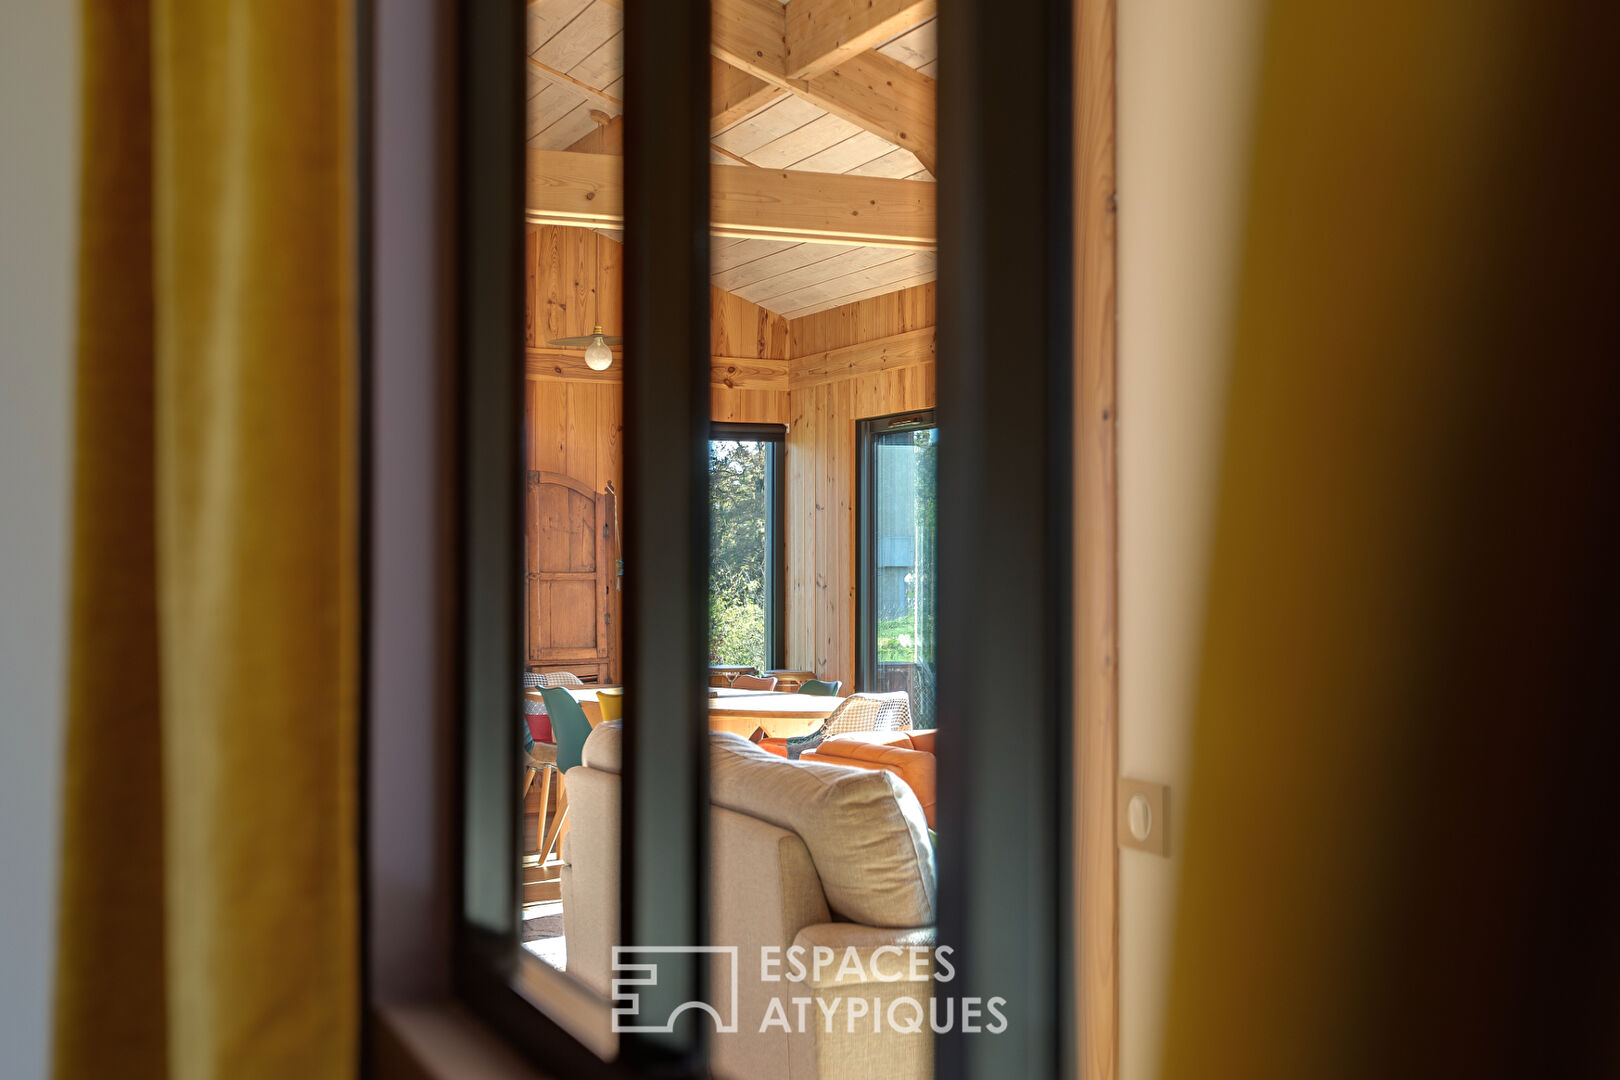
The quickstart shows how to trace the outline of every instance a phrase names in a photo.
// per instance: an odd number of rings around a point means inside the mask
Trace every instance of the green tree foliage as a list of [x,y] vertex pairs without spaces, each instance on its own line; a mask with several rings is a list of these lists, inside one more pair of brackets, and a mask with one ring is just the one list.
[[750,441],[712,441],[710,447],[711,544],[709,646],[711,664],[767,666],[766,631],[766,575],[768,443]]

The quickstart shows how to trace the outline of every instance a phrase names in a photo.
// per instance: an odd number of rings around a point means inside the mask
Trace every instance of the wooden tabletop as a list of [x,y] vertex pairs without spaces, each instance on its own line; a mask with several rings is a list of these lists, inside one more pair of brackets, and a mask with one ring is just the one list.
[[843,701],[842,697],[757,691],[720,690],[711,696],[709,702],[710,729],[730,731],[745,736],[751,735],[756,727],[763,729],[766,735],[773,738],[799,737],[814,732]]
[[[798,737],[812,733],[843,701],[842,697],[783,693],[767,691],[712,688],[708,701],[711,730],[728,731],[748,737],[759,727],[771,738]],[[598,690],[619,688],[599,687],[568,687],[568,691],[580,704],[592,726],[600,722],[600,710],[596,695]]]

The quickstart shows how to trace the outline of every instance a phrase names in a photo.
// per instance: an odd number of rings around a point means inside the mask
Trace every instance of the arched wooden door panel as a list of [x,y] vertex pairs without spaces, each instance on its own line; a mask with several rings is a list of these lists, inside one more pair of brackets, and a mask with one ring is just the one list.
[[613,496],[610,492],[596,492],[582,482],[562,474],[531,470],[527,475],[525,538],[526,562],[526,664],[531,670],[572,672],[589,682],[611,683],[618,681],[617,560]]

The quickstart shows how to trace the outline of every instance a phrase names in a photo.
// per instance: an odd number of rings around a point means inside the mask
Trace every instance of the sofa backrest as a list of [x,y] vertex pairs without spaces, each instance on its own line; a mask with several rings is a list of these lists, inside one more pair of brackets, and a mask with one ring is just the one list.
[[[733,734],[716,732],[711,735],[711,803],[758,819],[795,833],[806,843],[830,909],[842,919],[877,927],[916,927],[934,923],[937,878],[924,810],[907,784],[888,772],[782,759]],[[601,724],[593,731],[585,746],[584,763],[595,770],[619,773],[622,762],[622,725]]]
[[832,912],[846,920],[874,927],[917,927],[934,923],[936,891],[933,853],[921,804],[906,784],[890,773],[783,759],[738,736],[718,733],[711,737],[711,802],[790,830],[805,840]]
[[[764,1023],[770,1003],[792,994],[836,995],[853,991],[806,988],[764,979],[759,966],[763,948],[786,950],[813,933],[879,934],[849,923],[922,929],[891,932],[893,942],[932,941],[934,867],[919,804],[909,788],[887,773],[788,761],[766,753],[739,736],[715,734],[711,740],[711,941],[739,948],[738,1035],[717,1036],[712,1046],[715,1076],[767,1080],[850,1074],[849,1054],[880,1063],[875,1075],[926,1076],[929,1036],[879,1038],[822,1034],[818,1024],[791,1032]],[[619,943],[620,773],[622,765],[622,724],[607,721],[594,729],[584,748],[582,765],[566,773],[571,823],[563,849],[562,894],[569,973],[604,997],[610,996],[612,945]],[[730,1000],[730,965],[712,964],[710,1001]],[[879,983],[859,992],[862,997],[898,991],[926,997],[930,988]],[[889,1068],[895,1058],[924,1063],[910,1070]],[[834,911],[850,922],[834,922]]]

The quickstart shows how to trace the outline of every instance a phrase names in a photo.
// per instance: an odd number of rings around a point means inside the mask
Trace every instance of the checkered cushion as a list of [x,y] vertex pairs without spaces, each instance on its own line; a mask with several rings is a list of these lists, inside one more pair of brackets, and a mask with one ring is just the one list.
[[525,689],[530,689],[560,687],[581,687],[585,685],[581,679],[572,673],[564,672],[541,673],[533,672],[525,672],[523,676]]

